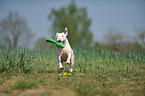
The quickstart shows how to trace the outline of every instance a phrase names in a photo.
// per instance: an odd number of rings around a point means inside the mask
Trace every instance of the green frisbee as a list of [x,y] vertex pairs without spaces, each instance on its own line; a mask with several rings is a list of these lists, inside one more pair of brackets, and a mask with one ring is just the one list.
[[64,48],[66,46],[61,42],[57,42],[56,40],[48,38],[44,39],[47,41],[45,42],[55,43],[57,47]]

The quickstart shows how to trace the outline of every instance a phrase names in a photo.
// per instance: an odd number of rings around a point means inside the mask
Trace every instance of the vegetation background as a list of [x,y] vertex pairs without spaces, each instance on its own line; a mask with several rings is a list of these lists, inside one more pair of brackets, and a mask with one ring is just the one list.
[[88,16],[87,8],[83,7],[78,7],[75,2],[76,1],[71,1],[70,4],[59,8],[60,9],[53,8],[47,18],[52,24],[50,31],[48,33],[51,38],[53,38],[55,30],[62,32],[66,26],[68,27],[69,33],[68,38],[71,45],[74,51],[75,55],[75,61],[74,70],[69,76],[69,65],[64,64],[65,67],[64,72],[60,73],[55,55],[55,46],[46,42],[44,37],[41,37],[35,42],[33,50],[29,47],[33,41],[35,37],[34,33],[29,29],[31,29],[28,25],[26,20],[16,12],[9,12],[7,17],[0,21],[0,95],[9,96],[9,95],[20,96],[34,96],[32,95],[41,96],[54,96],[59,94],[61,96],[66,96],[70,95],[74,96],[78,95],[79,96],[91,96],[95,95],[108,96],[113,96],[124,95],[130,96],[135,95],[144,96],[145,94],[145,55],[145,31],[144,27],[136,28],[134,32],[137,35],[133,36],[128,36],[122,32],[113,27],[109,27],[107,34],[104,35],[104,42],[94,41],[93,33],[90,28],[91,24],[93,20]]
[[[94,47],[108,47],[117,50],[132,50],[136,49],[143,50],[141,49],[145,47],[145,30],[144,25],[142,26],[135,26],[134,28],[134,32],[132,32],[133,35],[125,33],[110,25],[106,31],[106,32],[103,37],[102,35],[103,40],[102,42],[98,41],[99,40],[95,41],[96,39],[94,35],[98,35],[102,32],[98,32],[98,34],[94,34],[94,33],[97,29],[92,30],[90,29],[92,22],[94,22],[90,16],[87,10],[87,7],[83,7],[77,6],[77,5],[74,0],[70,0],[70,4],[57,8],[57,6],[54,8],[50,9],[50,13],[48,13],[47,18],[48,22],[52,24],[48,27],[48,33],[46,37],[53,38],[55,30],[56,31],[62,32],[66,26],[67,28],[68,26],[69,33],[68,38],[72,47],[83,47],[87,48]],[[16,12],[14,11],[10,11],[9,14],[0,21],[0,47],[3,48],[11,48],[11,49],[19,47],[24,48],[30,48],[33,44],[33,48],[40,49],[46,49],[48,48],[48,44],[44,42],[45,37],[41,37],[36,40],[36,35],[27,24],[27,20]],[[113,2],[114,1],[110,1],[110,3],[108,1],[108,5]],[[96,5],[97,5],[101,2],[98,1]],[[124,16],[124,12],[123,14],[121,10],[122,16]],[[112,19],[112,22],[114,22],[115,19]],[[138,14],[142,16],[145,14]],[[130,13],[125,13],[128,14],[130,17]],[[118,25],[121,24],[118,21]],[[133,1],[129,3],[136,2],[134,1]],[[140,0],[137,4],[141,2]],[[128,1],[125,2],[128,4]],[[94,8],[94,12],[96,12],[95,10]],[[50,45],[49,43],[50,47],[53,47]],[[117,9],[116,12],[118,13]],[[99,16],[100,14],[96,15]],[[120,2],[122,4],[119,0],[118,2]],[[107,16],[106,19],[108,18]],[[119,19],[122,17],[118,18]],[[43,32],[38,32],[41,33]]]

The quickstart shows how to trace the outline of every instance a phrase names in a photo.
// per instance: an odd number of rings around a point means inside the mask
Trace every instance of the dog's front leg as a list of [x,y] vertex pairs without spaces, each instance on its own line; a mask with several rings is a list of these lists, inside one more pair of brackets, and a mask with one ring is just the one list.
[[61,55],[59,55],[58,57],[57,55],[58,64],[59,62],[59,67],[60,69],[64,67],[63,66],[61,62]]
[[71,53],[66,54],[68,55],[68,57],[66,63],[69,64],[70,64],[71,54]]
[[62,55],[61,51],[63,51],[58,48],[56,48],[56,52],[57,60],[59,64],[59,68],[63,68],[63,66],[61,62],[61,53]]

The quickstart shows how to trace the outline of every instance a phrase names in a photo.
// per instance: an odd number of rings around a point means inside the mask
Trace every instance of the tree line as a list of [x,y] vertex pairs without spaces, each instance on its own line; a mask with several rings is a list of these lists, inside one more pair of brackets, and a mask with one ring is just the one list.
[[[71,44],[71,46],[76,47],[82,47],[86,48],[95,47],[100,47],[111,48],[115,50],[125,49],[126,50],[134,49],[138,48],[141,49],[145,48],[145,30],[142,28],[136,28],[135,30],[136,36],[134,37],[127,36],[123,34],[124,33],[117,30],[114,28],[109,28],[107,32],[104,36],[104,42],[102,43],[93,41],[93,35],[91,30],[90,29],[92,19],[88,17],[87,9],[84,7],[78,8],[74,1],[72,1],[68,6],[62,7],[58,9],[53,8],[48,16],[48,21],[51,22],[51,32],[48,32],[48,34],[51,34],[51,38],[54,38],[54,33],[55,31],[59,31],[62,32],[65,27],[67,27],[69,31],[68,39]],[[19,47],[27,47],[28,49],[31,40],[34,38],[34,34],[31,31],[27,24],[26,20],[17,14],[17,12],[10,12],[7,17],[6,17],[1,21],[0,22],[0,47],[7,48],[11,48],[11,49]],[[53,47],[52,45],[45,42],[45,38],[42,37],[38,39],[35,44],[35,48],[40,49],[47,49]]]

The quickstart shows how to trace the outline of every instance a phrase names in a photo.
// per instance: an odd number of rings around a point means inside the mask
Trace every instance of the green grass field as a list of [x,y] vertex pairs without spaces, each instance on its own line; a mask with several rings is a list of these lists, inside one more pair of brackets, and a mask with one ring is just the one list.
[[63,71],[68,73],[65,75],[60,75],[60,72],[58,68],[58,64],[55,55],[55,51],[51,49],[52,50],[34,50],[18,49],[12,50],[0,49],[0,96],[57,96],[114,96],[145,96],[145,51],[141,52],[137,51],[128,52],[114,51],[110,49],[102,49],[104,48],[96,49],[74,49],[75,57],[75,63],[74,67],[75,71],[71,73],[73,75],[68,75],[70,66],[65,64],[64,65],[65,69]]

